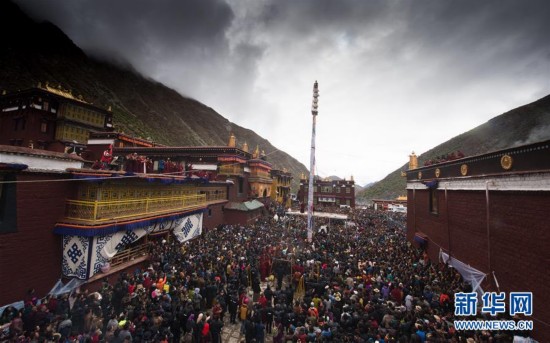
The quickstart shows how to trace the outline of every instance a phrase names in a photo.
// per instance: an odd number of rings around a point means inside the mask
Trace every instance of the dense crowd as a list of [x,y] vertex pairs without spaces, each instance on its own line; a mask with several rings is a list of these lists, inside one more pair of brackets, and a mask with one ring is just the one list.
[[357,210],[348,214],[356,226],[316,218],[316,226],[329,224],[328,231],[315,232],[313,242],[307,243],[304,218],[287,216],[276,221],[271,213],[250,226],[224,226],[205,233],[199,238],[181,245],[175,241],[160,240],[151,246],[151,264],[131,273],[121,273],[116,280],[105,280],[101,288],[94,293],[83,288],[79,293],[45,298],[40,303],[31,296],[20,311],[8,307],[0,319],[10,324],[7,340],[21,342],[206,342],[220,342],[223,325],[239,325],[245,342],[263,342],[270,336],[275,343],[293,342],[511,342],[511,334],[504,332],[456,332],[452,324],[454,310],[453,297],[454,292],[471,290],[455,270],[444,265],[430,262],[422,251],[413,247],[405,238],[405,218],[404,214]]

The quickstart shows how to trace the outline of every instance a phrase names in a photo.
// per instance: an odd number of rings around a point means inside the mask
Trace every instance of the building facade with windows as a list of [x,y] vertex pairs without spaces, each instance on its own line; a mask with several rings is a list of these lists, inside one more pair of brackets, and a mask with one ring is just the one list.
[[[355,208],[355,186],[353,178],[352,176],[350,180],[335,180],[316,178],[314,181],[314,196],[313,203],[316,210],[321,210],[325,208],[344,207],[348,207]],[[307,204],[308,200],[308,195],[309,181],[302,173],[300,181],[300,188],[298,194],[298,200],[303,204]]]
[[82,97],[76,97],[68,90],[51,87],[47,84],[43,86],[39,83],[37,87],[11,93],[3,94],[0,98],[0,144],[5,145],[19,146],[59,152],[70,151],[80,152],[86,148],[87,141],[91,132],[105,132],[113,130],[112,113],[84,101]]
[[292,176],[290,172],[285,169],[281,170],[276,169],[272,169],[271,172],[272,183],[271,190],[271,199],[287,208],[291,207],[291,186]]
[[87,283],[93,283],[107,276],[137,267],[149,259],[149,243],[164,239],[174,239],[183,242],[198,236],[211,224],[223,223],[223,212],[216,210],[219,205],[227,203],[227,183],[175,175],[130,173],[118,171],[82,168],[85,163],[81,156],[22,147],[0,146],[0,277],[10,280],[10,286],[0,294],[0,305],[8,304],[23,298],[29,286],[35,287],[38,295],[45,295],[58,280],[74,278]]
[[533,292],[534,316],[525,318],[534,320],[535,338],[549,342],[550,336],[541,334],[550,332],[550,308],[541,304],[550,304],[550,275],[548,271],[550,236],[548,213],[550,206],[550,140],[483,154],[418,168],[411,164],[406,174],[408,195],[407,234],[409,240],[426,251],[432,261],[450,261],[462,264],[481,277],[481,288],[485,291],[518,292]]

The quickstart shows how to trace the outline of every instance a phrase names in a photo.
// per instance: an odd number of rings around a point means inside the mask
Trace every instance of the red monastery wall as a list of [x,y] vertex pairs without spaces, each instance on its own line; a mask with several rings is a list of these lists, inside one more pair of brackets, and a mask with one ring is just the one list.
[[[408,238],[413,242],[415,231],[428,235],[427,251],[432,261],[438,261],[440,246],[447,253],[450,249],[451,256],[483,272],[490,273],[482,285],[485,290],[507,292],[533,292],[534,313],[532,318],[537,332],[550,332],[549,320],[550,316],[550,294],[546,291],[550,281],[549,265],[550,261],[550,250],[546,243],[550,241],[550,223],[548,211],[550,210],[550,195],[546,192],[513,192],[489,191],[489,233],[487,226],[487,204],[485,191],[447,191],[448,199],[445,203],[445,192],[439,189],[439,214],[429,213],[429,190],[417,190],[413,201],[413,192],[409,190]],[[498,290],[492,274],[493,270],[499,285]],[[547,337],[541,341],[550,341],[550,337]]]
[[[0,304],[6,304],[24,299],[28,289],[35,288],[37,296],[41,297],[47,294],[61,275],[61,237],[53,234],[54,224],[63,216],[65,209],[65,199],[72,197],[73,187],[71,182],[45,182],[17,184],[17,232],[2,234],[0,238],[0,258],[2,262],[2,268],[0,268],[0,279],[5,283],[0,294]],[[23,174],[18,176],[18,180],[42,180],[61,179],[56,175],[39,175]]]

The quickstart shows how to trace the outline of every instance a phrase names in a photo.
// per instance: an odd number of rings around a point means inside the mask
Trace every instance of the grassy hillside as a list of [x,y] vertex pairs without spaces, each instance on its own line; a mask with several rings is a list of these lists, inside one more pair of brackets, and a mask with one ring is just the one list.
[[[467,156],[476,155],[506,148],[535,142],[550,139],[550,95],[529,104],[525,105],[500,115],[477,127],[453,138],[433,148],[419,156],[419,165],[422,166],[426,161],[448,153],[460,150]],[[401,171],[406,170],[409,166],[405,164],[372,186],[357,194],[358,201],[368,201],[372,199],[392,199],[405,193],[406,182],[400,175]]]

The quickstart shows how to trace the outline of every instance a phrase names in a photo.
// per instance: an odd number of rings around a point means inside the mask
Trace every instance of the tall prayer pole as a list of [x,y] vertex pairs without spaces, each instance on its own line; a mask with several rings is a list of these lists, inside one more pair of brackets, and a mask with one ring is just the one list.
[[319,96],[318,83],[316,80],[313,87],[312,115],[312,134],[311,143],[310,166],[309,184],[308,193],[308,209],[307,216],[308,220],[307,227],[307,236],[308,242],[312,242],[313,224],[313,207],[314,187],[315,165],[315,147],[316,125],[316,119],[318,112],[318,98]]

